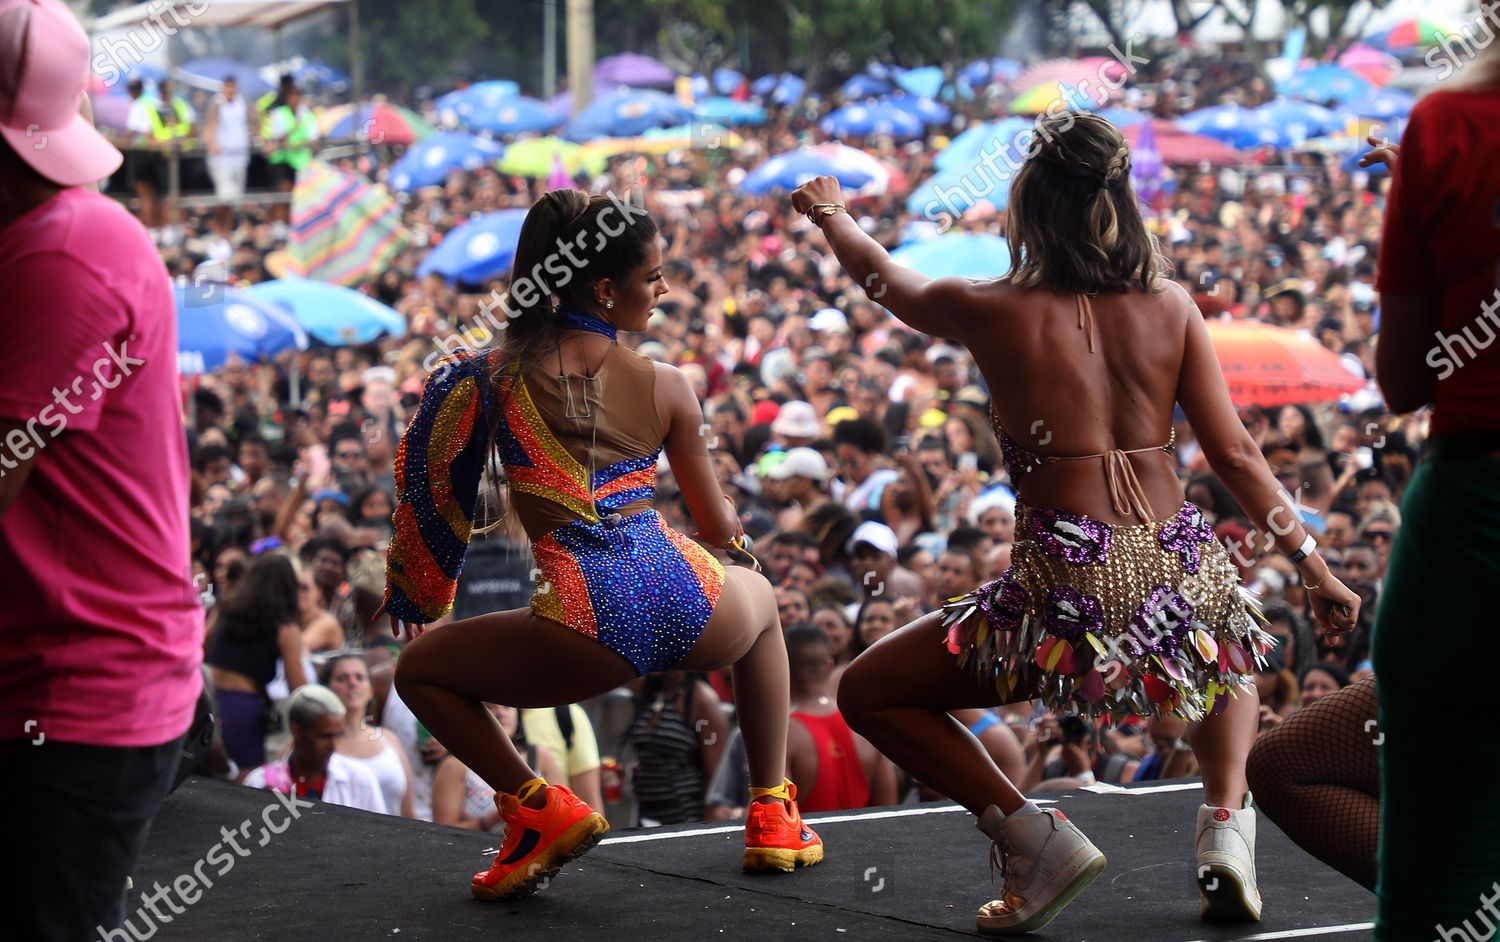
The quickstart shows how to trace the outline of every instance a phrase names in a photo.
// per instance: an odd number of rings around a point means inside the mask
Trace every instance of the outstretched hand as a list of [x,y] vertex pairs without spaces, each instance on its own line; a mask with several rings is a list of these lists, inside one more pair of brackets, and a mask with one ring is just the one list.
[[1371,135],[1366,140],[1375,149],[1361,156],[1358,162],[1359,167],[1370,167],[1377,163],[1384,163],[1388,169],[1394,171],[1399,154],[1399,144]]
[[825,175],[813,178],[794,190],[791,196],[793,208],[799,213],[805,214],[814,204],[823,203],[844,204],[845,200],[837,177]]

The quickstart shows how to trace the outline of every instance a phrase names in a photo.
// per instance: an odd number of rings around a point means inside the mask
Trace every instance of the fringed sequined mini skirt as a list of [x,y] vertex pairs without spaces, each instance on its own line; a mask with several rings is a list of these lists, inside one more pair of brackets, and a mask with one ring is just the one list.
[[1253,595],[1241,587],[1235,565],[1196,505],[1186,501],[1173,516],[1141,525],[1113,525],[1064,511],[1017,504],[1012,566],[1002,577],[943,605],[946,643],[961,665],[992,681],[1006,702],[1040,699],[1054,710],[1087,715],[1175,715],[1193,722],[1221,709],[1239,686],[1253,683],[1253,673],[1275,641],[1266,632]]

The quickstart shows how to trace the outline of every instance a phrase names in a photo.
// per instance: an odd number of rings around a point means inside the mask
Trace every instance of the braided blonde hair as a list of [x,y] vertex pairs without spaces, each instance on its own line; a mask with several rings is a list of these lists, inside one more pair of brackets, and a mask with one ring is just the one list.
[[1062,113],[1038,117],[1031,147],[1031,156],[1013,182],[1006,234],[1012,254],[1011,282],[1025,287],[1045,287],[1068,293],[1122,292],[1138,286],[1150,292],[1165,267],[1154,238],[1146,230],[1130,182],[1131,156],[1128,144],[1116,126],[1097,115]]

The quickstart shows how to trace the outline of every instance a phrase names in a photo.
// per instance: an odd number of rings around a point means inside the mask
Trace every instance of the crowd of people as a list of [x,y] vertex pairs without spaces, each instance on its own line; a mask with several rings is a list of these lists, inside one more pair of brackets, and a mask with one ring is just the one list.
[[[906,329],[840,269],[815,228],[790,212],[784,195],[748,197],[734,184],[763,158],[817,137],[812,109],[744,130],[740,149],[619,156],[580,188],[641,199],[663,231],[666,294],[646,330],[627,339],[639,353],[683,368],[703,405],[714,464],[773,583],[794,666],[794,715],[788,749],[809,811],[934,797],[848,730],[831,706],[843,665],[886,633],[1007,570],[1016,506],[976,365],[963,349]],[[319,678],[338,695],[309,698],[289,722],[293,743],[319,709],[341,718],[333,754],[357,760],[380,782],[384,809],[471,827],[496,827],[479,781],[421,729],[389,683],[401,647],[378,614],[394,502],[393,458],[436,350],[490,343],[485,317],[508,284],[454,285],[413,274],[424,251],[472,214],[532,204],[546,184],[481,168],[404,198],[416,245],[365,289],[407,317],[407,337],[298,354],[302,398],[290,401],[290,361],[231,364],[191,384],[194,561],[209,609],[208,661],[219,696],[230,773],[243,777],[282,747],[270,705]],[[1262,150],[1237,169],[1174,168],[1152,223],[1175,277],[1210,318],[1259,320],[1301,331],[1336,352],[1368,388],[1338,401],[1241,408],[1241,416],[1336,574],[1365,598],[1357,631],[1317,638],[1295,570],[1283,557],[1242,549],[1233,555],[1281,641],[1258,676],[1263,730],[1371,671],[1367,638],[1392,540],[1402,522],[1397,506],[1424,437],[1422,421],[1390,416],[1370,379],[1378,310],[1373,284],[1386,178],[1344,171],[1336,158]],[[577,710],[499,710],[539,758],[618,826],[729,818],[744,813],[745,756],[734,731],[734,692],[727,673],[653,675]],[[1127,782],[1194,773],[1181,719],[1110,725],[1015,707],[960,716],[1024,791],[1043,791],[1091,781]],[[1175,56],[1154,61],[1128,91],[1128,105],[1165,116],[1231,99],[1253,104],[1270,94],[1245,65]],[[211,216],[188,220],[189,237],[161,249],[171,271],[189,277],[218,236],[232,241],[231,274],[241,283],[268,279],[265,261],[285,233],[268,214],[245,206],[230,229]],[[1187,493],[1230,547],[1252,547],[1255,527],[1213,474],[1185,421],[1176,426],[1176,457]],[[859,141],[913,183],[923,179],[939,146],[965,122],[993,118],[1004,99],[983,97],[923,142]],[[852,202],[860,227],[890,245],[911,220],[899,191]],[[693,532],[687,509],[664,467],[656,507],[675,528]],[[981,207],[955,222],[964,231],[1004,233],[1005,213]],[[504,528],[489,539],[524,547],[519,531]],[[335,681],[336,668],[364,679]]]

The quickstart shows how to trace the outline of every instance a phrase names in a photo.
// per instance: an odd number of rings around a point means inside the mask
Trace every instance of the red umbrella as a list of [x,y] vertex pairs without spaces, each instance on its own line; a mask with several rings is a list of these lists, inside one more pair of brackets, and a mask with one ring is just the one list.
[[1286,328],[1252,321],[1221,322],[1209,321],[1207,325],[1234,404],[1238,407],[1255,406],[1265,407],[1331,401],[1365,387],[1364,381],[1350,373],[1339,356],[1316,342]]
[[[1215,166],[1234,166],[1245,162],[1245,158],[1238,152],[1217,140],[1185,131],[1174,122],[1152,119],[1151,124],[1163,162],[1169,164],[1194,164],[1205,162]],[[1139,123],[1122,129],[1122,133],[1132,147],[1136,146],[1144,123]]]

